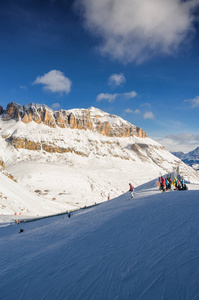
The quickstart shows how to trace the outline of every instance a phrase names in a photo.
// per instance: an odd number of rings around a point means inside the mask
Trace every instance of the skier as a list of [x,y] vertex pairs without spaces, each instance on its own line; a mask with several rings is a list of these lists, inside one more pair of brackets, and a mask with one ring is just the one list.
[[72,214],[73,213],[68,212],[68,217],[71,218]]
[[169,182],[169,188],[171,189],[172,184],[172,180],[170,176],[168,180]]
[[161,177],[160,186],[160,191],[161,189],[164,193],[165,191],[165,179],[162,175]]
[[131,198],[134,198],[134,188],[130,182],[129,185],[129,190],[131,194]]
[[174,178],[173,183],[174,187],[177,187],[177,178]]
[[167,191],[170,187],[169,186],[169,182],[167,178],[166,177],[166,182],[165,180],[166,185],[166,189]]
[[129,191],[134,191],[134,188],[130,182],[129,184],[130,188]]

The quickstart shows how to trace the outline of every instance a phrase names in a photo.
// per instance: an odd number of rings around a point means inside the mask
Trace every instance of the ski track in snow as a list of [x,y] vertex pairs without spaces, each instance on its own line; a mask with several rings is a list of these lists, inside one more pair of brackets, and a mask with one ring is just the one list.
[[[138,190],[136,198],[130,199],[129,192],[113,200],[87,210],[77,212],[70,219],[65,215],[27,223],[16,224],[5,227],[0,227],[0,262],[1,266],[0,281],[0,294],[4,300],[17,299],[66,299],[85,300],[90,299],[94,300],[109,299],[125,300],[138,299],[146,300],[151,299],[197,299],[199,294],[198,276],[199,272],[199,225],[198,212],[199,206],[198,199],[199,193],[198,189],[183,192],[161,193],[153,187],[148,189]],[[18,234],[20,228],[24,229],[24,233]]]

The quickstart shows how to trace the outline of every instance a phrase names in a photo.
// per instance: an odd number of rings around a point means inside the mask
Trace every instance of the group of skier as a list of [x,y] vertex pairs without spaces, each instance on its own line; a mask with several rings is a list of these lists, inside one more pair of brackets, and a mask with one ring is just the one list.
[[172,182],[172,180],[171,177],[166,177],[165,179],[162,175],[160,179],[159,177],[159,184],[160,188],[159,189],[164,192],[165,191],[171,189],[171,188],[173,184],[174,190],[186,190],[188,189],[184,182],[184,178],[182,176],[181,180],[180,180],[175,177]]

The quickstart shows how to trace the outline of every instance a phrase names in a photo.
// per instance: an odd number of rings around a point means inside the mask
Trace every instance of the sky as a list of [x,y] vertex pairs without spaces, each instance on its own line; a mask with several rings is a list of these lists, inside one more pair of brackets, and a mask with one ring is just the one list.
[[0,104],[5,110],[8,103],[13,101],[22,105],[32,102],[45,104],[55,110],[64,109],[96,107],[110,113],[121,117],[144,130],[148,136],[154,139],[171,151],[179,151],[188,152],[199,146],[199,127],[198,123],[199,99],[199,0],[141,0],[39,0],[8,0],[0,2]]

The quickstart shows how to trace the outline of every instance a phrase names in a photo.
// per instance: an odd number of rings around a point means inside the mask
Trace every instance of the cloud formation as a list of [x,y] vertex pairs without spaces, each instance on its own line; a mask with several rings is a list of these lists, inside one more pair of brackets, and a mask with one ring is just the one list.
[[133,110],[128,108],[123,112],[128,113],[139,114],[140,112],[140,110],[138,109]]
[[33,81],[33,85],[37,84],[41,84],[44,85],[44,89],[54,93],[56,92],[60,93],[64,93],[68,94],[70,92],[72,83],[70,79],[65,76],[64,73],[58,70],[51,70],[51,71],[47,73],[42,76],[38,76],[34,82]]
[[134,91],[126,93],[122,94],[127,98],[135,98],[137,95],[138,94]]
[[168,150],[174,152],[181,151],[186,153],[187,152],[194,150],[199,144],[199,134],[185,133],[180,133],[182,134],[174,135],[168,135],[162,138],[153,138],[161,144],[165,146]]
[[191,104],[191,106],[192,108],[199,107],[199,96],[198,96],[193,99],[186,100],[183,102],[190,102]]
[[143,116],[145,120],[146,119],[154,119],[154,114],[150,111],[146,111],[148,112],[145,112]]
[[53,103],[51,107],[54,109],[59,109],[61,107],[60,104],[61,103]]
[[116,98],[121,97],[128,98],[126,99],[135,98],[137,95],[138,94],[134,91],[130,91],[132,92],[124,93],[113,93],[115,94],[107,93],[101,93],[97,96],[96,101],[98,102],[103,100],[107,100],[109,102],[114,102]]
[[126,82],[126,79],[123,73],[118,73],[120,74],[113,74],[109,77],[108,81],[108,85],[114,88],[118,87],[119,86],[120,86]]
[[99,102],[103,100],[106,100],[111,103],[112,102],[115,100],[118,95],[118,94],[103,93],[101,93],[97,96],[96,101]]
[[81,8],[80,10],[84,17],[85,26],[94,34],[102,37],[102,42],[99,49],[102,54],[107,54],[116,59],[126,63],[135,61],[139,63],[157,54],[170,55],[176,53],[182,42],[186,40],[190,33],[194,33],[194,11],[199,4],[199,0],[191,0],[187,1],[177,0],[122,0],[102,0],[98,1],[88,0],[76,0],[77,6]]

